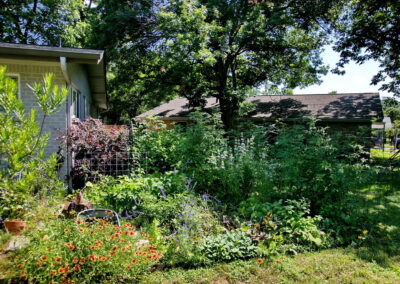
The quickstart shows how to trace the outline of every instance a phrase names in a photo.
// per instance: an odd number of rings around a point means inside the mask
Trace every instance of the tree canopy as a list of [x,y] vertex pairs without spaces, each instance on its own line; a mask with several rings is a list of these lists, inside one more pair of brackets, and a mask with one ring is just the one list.
[[343,68],[351,59],[361,64],[368,60],[374,60],[380,63],[381,70],[372,78],[372,84],[376,85],[381,82],[383,82],[381,89],[400,95],[400,55],[399,51],[400,45],[400,2],[396,1],[354,0],[349,2],[345,8],[338,22],[337,29],[338,33],[335,50],[340,52],[341,59],[336,70],[337,73],[343,73]]
[[[293,88],[299,86],[304,86],[318,82],[320,75],[326,72],[319,55],[322,47],[326,42],[326,33],[323,28],[328,21],[333,4],[329,1],[235,1],[220,0],[208,1],[186,0],[175,0],[159,3],[156,9],[153,2],[137,2],[116,0],[104,1],[99,6],[104,14],[98,19],[112,21],[113,25],[95,25],[101,35],[111,30],[114,37],[106,41],[110,54],[117,54],[113,72],[116,78],[110,82],[116,87],[114,98],[125,107],[130,106],[131,115],[140,110],[140,106],[151,107],[153,103],[177,96],[187,97],[192,106],[201,106],[207,97],[215,97],[219,100],[222,118],[226,128],[232,127],[240,105],[250,90],[267,83],[270,87],[281,88]],[[125,6],[124,13],[112,8],[117,2]],[[133,100],[137,105],[132,105]]]
[[90,32],[90,23],[89,18],[92,7],[93,1],[71,0],[0,0],[0,41],[15,43],[30,44],[49,45],[58,46],[61,40],[62,45],[70,47],[83,47]]

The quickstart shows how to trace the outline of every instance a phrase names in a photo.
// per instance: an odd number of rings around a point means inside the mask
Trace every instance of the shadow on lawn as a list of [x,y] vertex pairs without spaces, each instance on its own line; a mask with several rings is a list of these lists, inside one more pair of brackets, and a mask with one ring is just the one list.
[[361,192],[360,195],[364,209],[368,215],[370,220],[373,225],[364,244],[364,246],[356,250],[356,255],[361,259],[368,261],[374,261],[379,265],[386,267],[390,266],[395,261],[400,262],[400,178],[398,177],[385,184],[381,184],[373,185],[365,191]]

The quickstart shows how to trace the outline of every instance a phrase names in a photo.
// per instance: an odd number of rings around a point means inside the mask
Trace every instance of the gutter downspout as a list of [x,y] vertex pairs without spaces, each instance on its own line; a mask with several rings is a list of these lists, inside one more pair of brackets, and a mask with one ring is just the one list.
[[[71,115],[70,111],[71,111],[70,107],[71,103],[71,90],[70,88],[71,84],[71,80],[68,73],[67,64],[67,58],[65,57],[60,57],[60,65],[63,76],[67,84],[66,84],[69,89],[69,93],[67,97],[66,108],[66,112],[67,132],[67,136],[69,136],[69,127],[71,124]],[[66,156],[66,164],[67,170],[66,179],[68,186],[68,193],[72,193],[73,188],[72,187],[72,182],[71,178],[70,173],[72,166],[72,157],[69,150],[70,150],[68,145],[67,143]]]

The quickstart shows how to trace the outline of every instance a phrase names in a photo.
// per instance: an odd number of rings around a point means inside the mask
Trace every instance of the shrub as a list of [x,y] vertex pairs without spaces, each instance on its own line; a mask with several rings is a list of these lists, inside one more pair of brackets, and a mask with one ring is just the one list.
[[49,159],[45,159],[44,150],[47,144],[48,135],[43,135],[42,131],[45,120],[48,116],[58,111],[60,107],[64,102],[69,90],[61,88],[54,84],[54,77],[51,73],[45,75],[42,83],[38,83],[31,87],[36,97],[37,102],[43,114],[40,126],[37,122],[36,110],[32,109],[30,113],[26,114],[22,101],[18,99],[15,82],[6,77],[6,67],[0,66],[0,123],[1,127],[0,134],[0,215],[4,218],[22,218],[28,209],[33,206],[41,197],[51,195],[63,188],[62,184],[57,178],[57,160],[54,154]]
[[325,235],[319,228],[322,218],[319,216],[310,217],[309,203],[303,199],[299,201],[293,200],[280,200],[273,203],[266,203],[262,204],[256,201],[250,199],[242,204],[241,209],[248,211],[251,216],[252,220],[258,221],[262,221],[258,228],[265,232],[265,236],[267,243],[277,236],[282,236],[284,244],[292,244],[296,249],[307,248],[314,248],[327,245]]
[[129,133],[128,129],[123,127],[119,128],[106,128],[99,119],[88,117],[84,122],[78,119],[74,119],[71,126],[68,129],[65,135],[58,137],[62,144],[67,147],[69,153],[73,155],[74,163],[70,173],[73,186],[75,189],[84,187],[86,181],[93,181],[97,179],[98,175],[105,174],[116,176],[120,173],[125,173],[129,168],[130,157],[128,144],[129,137]]
[[86,283],[116,281],[127,279],[133,279],[148,269],[160,259],[163,253],[150,243],[140,242],[138,240],[149,238],[147,234],[138,232],[128,223],[121,227],[108,223],[104,220],[89,223],[84,221],[60,220],[51,220],[40,229],[27,231],[30,242],[29,246],[21,250],[15,258],[15,264],[20,278],[37,283],[45,283],[62,281],[69,283],[73,282]]
[[244,232],[229,232],[225,233],[207,237],[202,243],[200,249],[203,254],[209,259],[216,262],[223,261],[231,261],[239,259],[244,259],[258,256],[257,255],[258,247],[253,244],[251,238],[247,236]]

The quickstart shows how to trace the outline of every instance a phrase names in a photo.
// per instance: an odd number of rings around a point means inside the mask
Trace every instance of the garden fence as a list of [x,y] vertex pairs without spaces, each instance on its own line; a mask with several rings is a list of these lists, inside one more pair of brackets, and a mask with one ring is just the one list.
[[147,157],[145,153],[129,152],[86,152],[84,155],[80,155],[79,159],[75,159],[75,166],[77,166],[83,170],[83,173],[91,173],[91,175],[104,175],[111,176],[115,177],[123,175],[131,175],[134,171],[136,169],[140,168],[147,169]]

